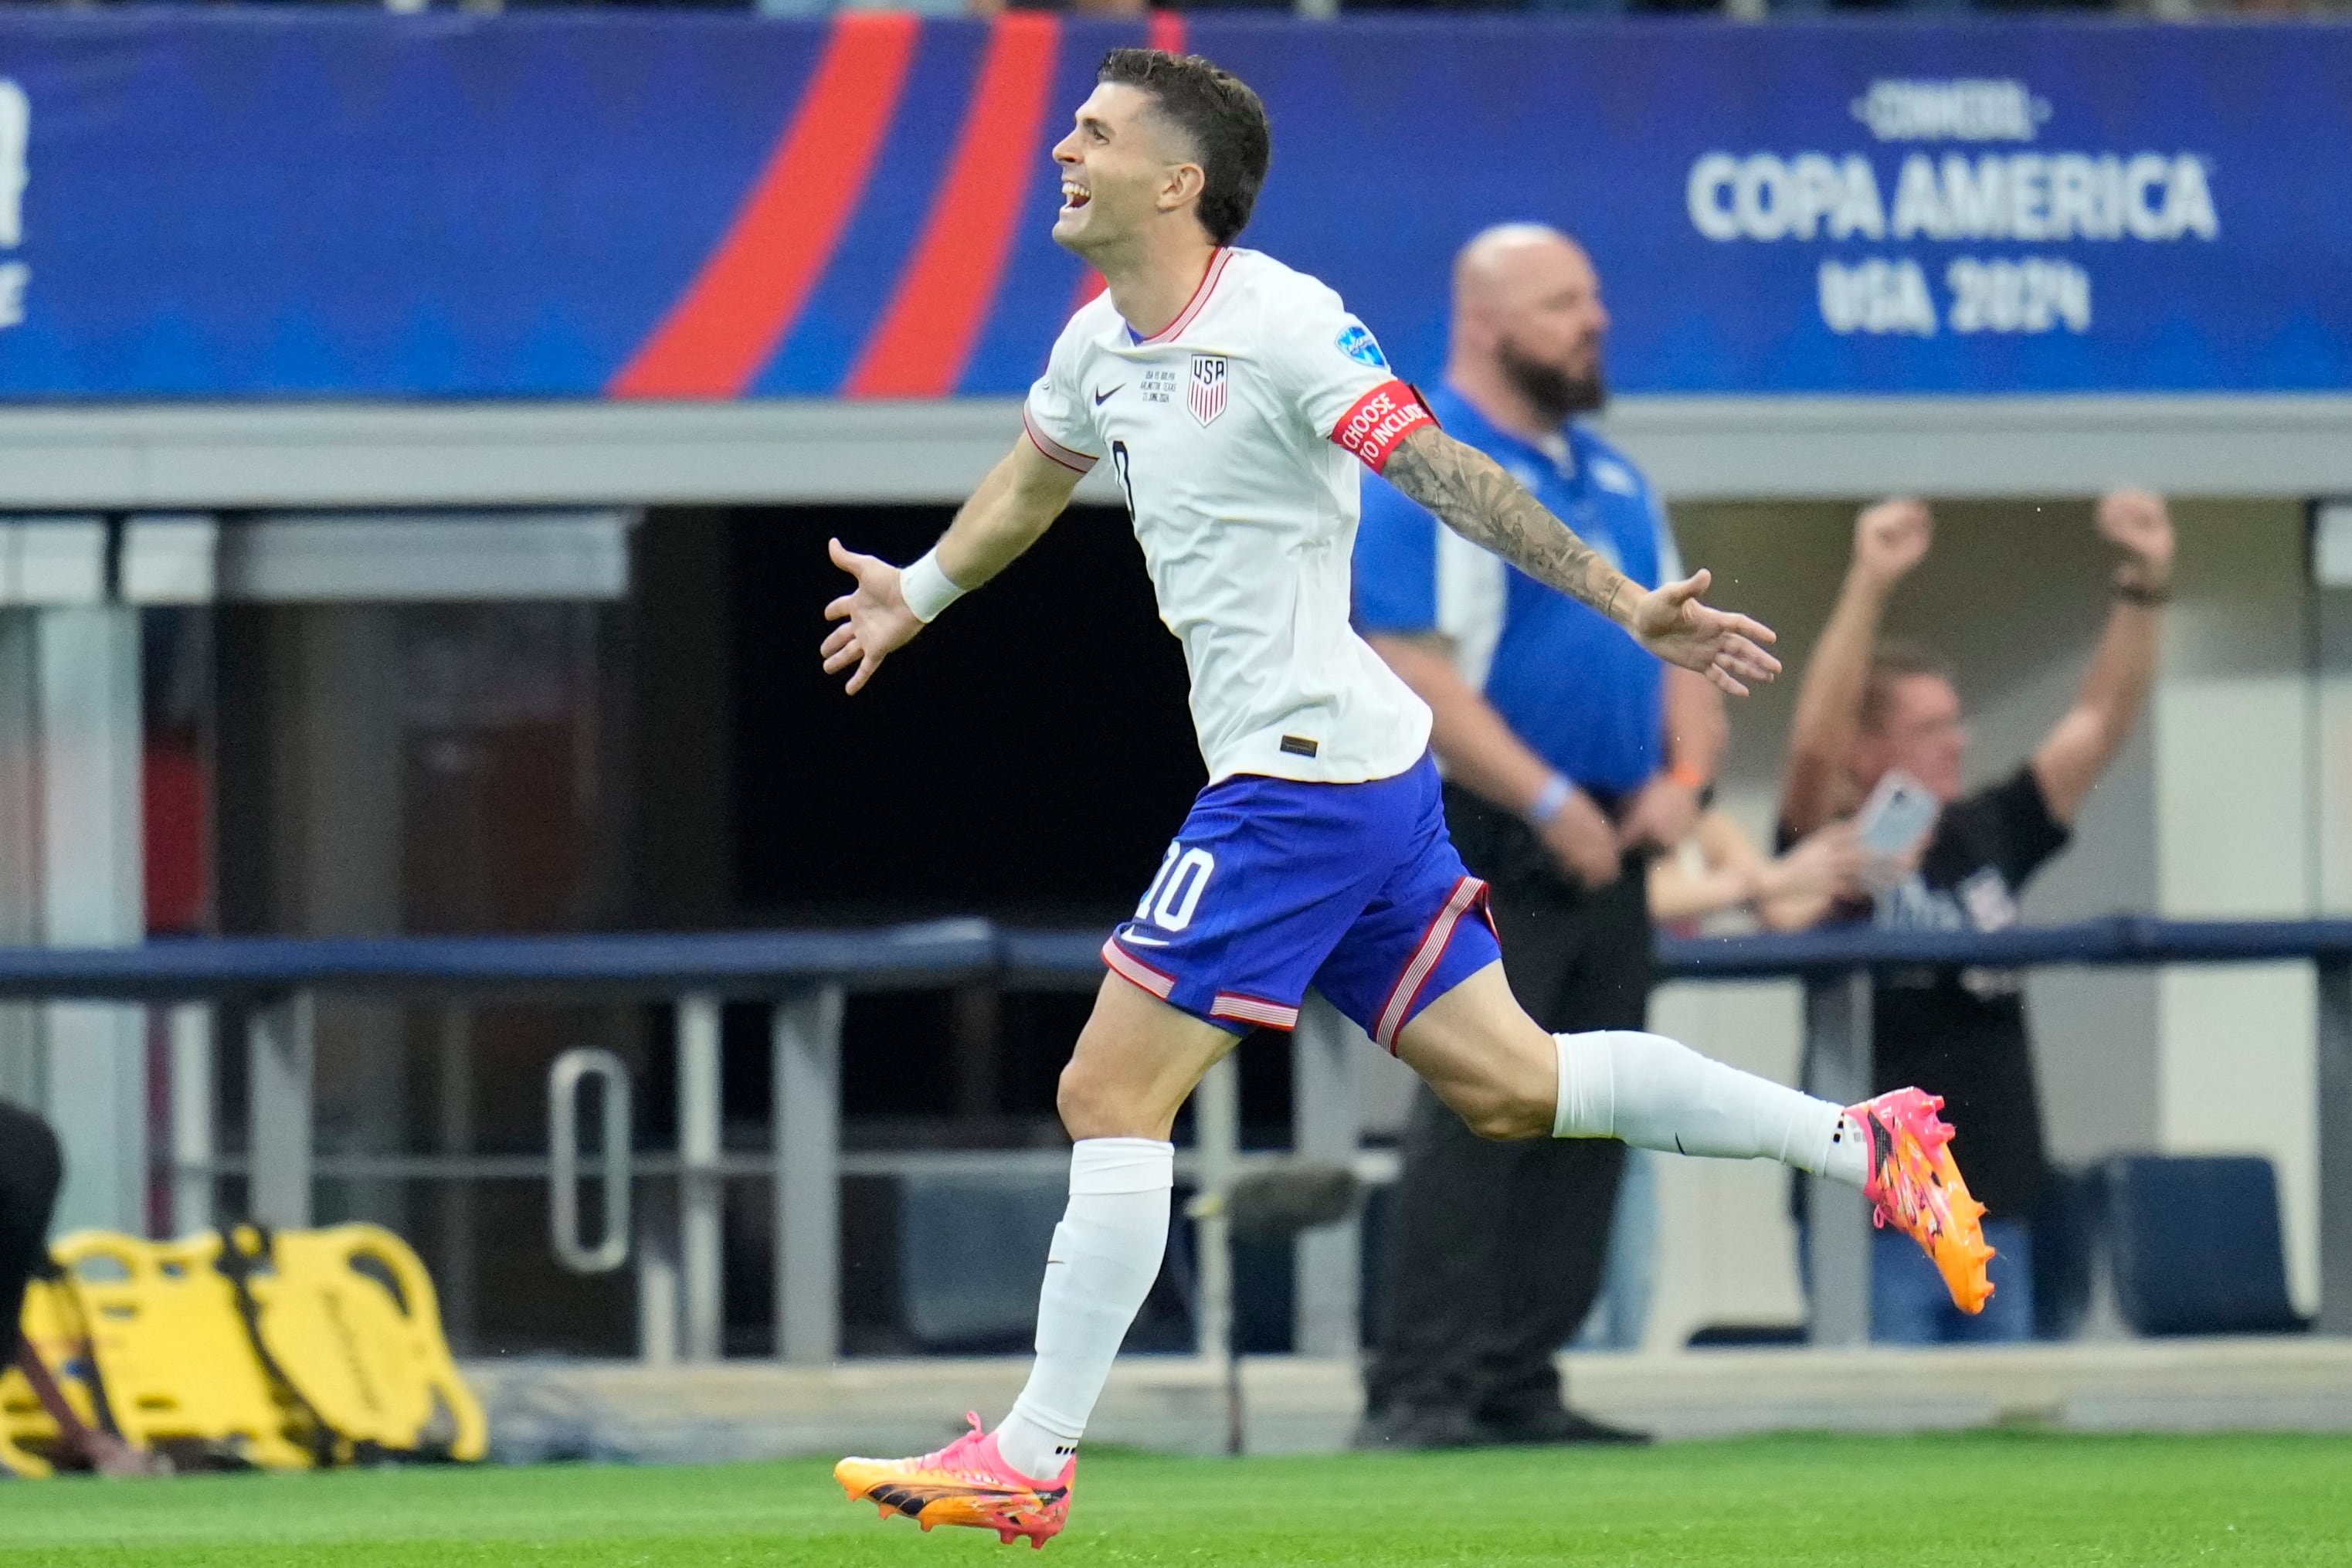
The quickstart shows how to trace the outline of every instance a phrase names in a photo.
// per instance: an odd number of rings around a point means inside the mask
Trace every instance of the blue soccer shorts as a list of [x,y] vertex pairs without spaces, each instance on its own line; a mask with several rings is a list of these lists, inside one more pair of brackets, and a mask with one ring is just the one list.
[[1221,780],[1202,792],[1135,912],[1106,942],[1102,956],[1115,973],[1181,1010],[1238,1034],[1257,1026],[1292,1029],[1310,985],[1391,1053],[1400,1030],[1429,1003],[1500,957],[1484,883],[1466,872],[1446,833],[1437,772],[1426,755],[1412,769],[1389,779],[1357,784],[1308,783],[1247,774]]

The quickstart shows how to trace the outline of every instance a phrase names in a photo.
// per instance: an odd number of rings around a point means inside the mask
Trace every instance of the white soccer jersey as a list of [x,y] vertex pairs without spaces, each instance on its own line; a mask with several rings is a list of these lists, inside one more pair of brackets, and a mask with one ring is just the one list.
[[1409,769],[1427,748],[1430,710],[1350,628],[1350,564],[1360,510],[1359,459],[1378,470],[1403,435],[1432,420],[1410,387],[1394,378],[1372,336],[1327,286],[1254,250],[1220,248],[1192,300],[1165,331],[1139,340],[1104,294],[1080,309],[1065,328],[1024,408],[1028,435],[1046,456],[1082,472],[1110,458],[1149,565],[1162,620],[1182,643],[1190,672],[1192,714],[1212,782],[1243,773],[1332,784],[1387,778]]

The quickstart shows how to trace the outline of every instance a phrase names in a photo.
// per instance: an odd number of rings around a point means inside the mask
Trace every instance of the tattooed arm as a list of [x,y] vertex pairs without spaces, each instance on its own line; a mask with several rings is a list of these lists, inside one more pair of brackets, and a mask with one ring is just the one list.
[[1430,426],[1411,434],[1389,458],[1382,476],[1462,536],[1512,563],[1531,576],[1624,625],[1619,609],[1643,592],[1550,513],[1523,486],[1487,455]]
[[1533,577],[1615,621],[1661,658],[1704,673],[1717,686],[1736,695],[1747,695],[1746,680],[1769,680],[1780,665],[1764,647],[1775,639],[1771,630],[1747,617],[1713,609],[1701,601],[1711,577],[1704,571],[1682,582],[1645,591],[1600,556],[1490,458],[1432,426],[1407,435],[1386,460],[1382,476],[1462,536],[1500,556]]

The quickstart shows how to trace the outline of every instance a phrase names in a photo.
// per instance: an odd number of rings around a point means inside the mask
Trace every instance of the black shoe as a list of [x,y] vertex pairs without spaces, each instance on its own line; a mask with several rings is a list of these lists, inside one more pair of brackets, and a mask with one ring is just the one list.
[[1493,1441],[1466,1412],[1456,1409],[1398,1407],[1365,1416],[1351,1437],[1351,1447],[1360,1450],[1410,1450],[1472,1447]]
[[1514,1412],[1504,1417],[1486,1416],[1475,1422],[1481,1442],[1492,1445],[1528,1446],[1595,1445],[1647,1445],[1654,1440],[1650,1433],[1606,1424],[1563,1406],[1557,1405],[1523,1412]]

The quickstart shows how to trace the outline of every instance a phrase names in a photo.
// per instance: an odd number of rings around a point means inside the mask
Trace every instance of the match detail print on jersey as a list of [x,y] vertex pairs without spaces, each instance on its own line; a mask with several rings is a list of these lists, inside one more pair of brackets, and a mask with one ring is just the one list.
[[1437,423],[1413,387],[1401,380],[1391,380],[1363,395],[1341,418],[1329,438],[1358,458],[1375,473],[1381,473],[1389,458],[1409,434],[1424,426],[1435,426]]

